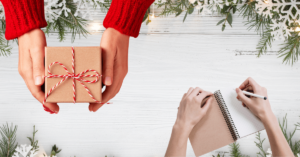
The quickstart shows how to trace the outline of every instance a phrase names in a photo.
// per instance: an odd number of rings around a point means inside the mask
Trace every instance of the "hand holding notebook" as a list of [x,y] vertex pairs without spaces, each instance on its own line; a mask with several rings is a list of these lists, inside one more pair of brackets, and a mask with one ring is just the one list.
[[[224,146],[234,142],[238,139],[248,135],[252,134],[265,128],[269,138],[273,156],[293,156],[293,154],[289,147],[289,146],[282,133],[276,118],[271,109],[269,100],[255,97],[246,97],[241,90],[246,90],[258,95],[263,95],[267,97],[266,89],[260,86],[252,79],[248,78],[236,91],[229,89],[222,89],[217,91],[208,98],[202,99],[202,103],[198,103],[200,117],[201,117],[196,125],[190,124],[185,127],[178,127],[177,122],[173,127],[171,139],[165,156],[185,156],[186,151],[187,139],[189,137],[196,156],[199,156]],[[197,99],[197,95],[192,95],[193,99]],[[181,101],[180,106],[185,105],[183,101]],[[183,100],[186,99],[184,95]]]

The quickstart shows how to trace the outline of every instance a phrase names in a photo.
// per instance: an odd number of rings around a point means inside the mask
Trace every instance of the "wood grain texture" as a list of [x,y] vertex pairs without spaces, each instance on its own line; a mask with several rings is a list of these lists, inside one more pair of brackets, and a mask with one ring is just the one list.
[[[49,153],[51,145],[56,144],[62,149],[60,157],[72,156],[81,157],[104,157],[105,155],[119,157],[162,157],[166,151],[172,128],[176,118],[177,108],[182,96],[189,88],[198,86],[209,91],[214,91],[223,87],[240,85],[247,77],[251,76],[259,83],[267,88],[272,107],[276,115],[281,118],[287,113],[289,130],[293,128],[295,123],[300,121],[300,92],[299,73],[300,63],[296,63],[293,67],[281,63],[282,59],[276,57],[276,52],[279,48],[276,42],[268,54],[257,59],[255,48],[260,36],[248,31],[240,25],[229,31],[222,33],[219,27],[214,24],[221,18],[199,17],[195,15],[194,19],[188,16],[187,23],[175,22],[172,18],[156,19],[148,26],[143,25],[140,37],[130,39],[129,58],[129,72],[118,95],[112,100],[113,104],[103,106],[97,113],[89,113],[88,104],[60,104],[60,113],[56,115],[51,115],[43,111],[42,105],[37,102],[31,95],[22,79],[18,73],[18,48],[15,43],[12,56],[0,58],[0,124],[10,121],[19,126],[17,139],[20,144],[28,143],[26,137],[31,135],[33,124],[39,130],[37,137],[42,147]],[[66,42],[58,43],[57,34],[51,34],[47,39],[48,46],[99,46],[101,34],[94,34],[71,43],[68,35]],[[255,134],[238,141],[244,154],[255,156],[258,151],[254,143]],[[187,157],[195,156],[189,143],[188,144]],[[227,146],[216,151],[229,151]],[[268,141],[265,141],[265,149],[269,148]],[[299,132],[296,136],[299,141]],[[164,32],[167,28],[170,32]],[[265,131],[262,137],[266,137]],[[161,31],[156,34],[155,30]],[[210,19],[211,24],[207,24]]]

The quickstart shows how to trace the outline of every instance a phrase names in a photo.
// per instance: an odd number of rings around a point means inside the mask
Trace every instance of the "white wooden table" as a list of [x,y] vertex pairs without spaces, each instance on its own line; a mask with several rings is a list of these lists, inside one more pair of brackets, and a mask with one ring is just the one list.
[[[0,58],[0,124],[7,122],[12,122],[18,126],[18,132],[17,139],[20,144],[29,143],[26,137],[31,135],[33,124],[39,130],[37,137],[42,148],[49,154],[52,145],[56,144],[62,151],[58,157],[67,157],[76,155],[76,157],[113,157],[162,157],[166,151],[172,128],[176,118],[177,108],[182,96],[189,88],[198,86],[212,92],[223,87],[240,85],[247,77],[251,76],[259,83],[267,88],[273,110],[280,119],[287,113],[289,130],[293,129],[295,123],[300,121],[300,68],[300,63],[296,63],[293,67],[282,64],[282,59],[276,56],[279,42],[275,42],[267,55],[257,58],[255,47],[260,37],[252,31],[247,31],[240,17],[234,17],[233,28],[227,27],[224,33],[219,26],[214,26],[221,18],[217,16],[200,16],[196,14],[187,18],[186,22],[182,23],[183,17],[156,18],[147,26],[143,24],[139,38],[130,38],[129,59],[129,72],[118,95],[112,100],[113,104],[103,106],[97,113],[89,113],[88,104],[60,104],[60,113],[56,115],[51,115],[43,111],[42,107],[31,95],[17,70],[18,58],[18,47],[14,43],[12,56]],[[48,46],[96,46],[100,43],[102,27],[99,33],[91,35],[86,38],[76,39],[75,43],[71,43],[69,35],[66,41],[61,43],[57,39],[57,34],[53,33],[47,39]],[[254,143],[255,134],[238,141],[243,154],[255,156],[258,150]],[[193,157],[194,153],[189,143],[188,146],[187,157]],[[99,18],[91,23],[102,23],[104,15],[99,13]],[[228,146],[217,151],[229,151]],[[265,148],[269,148],[269,144],[266,139]],[[299,140],[299,131],[295,139]],[[264,130],[261,136],[266,137]]]

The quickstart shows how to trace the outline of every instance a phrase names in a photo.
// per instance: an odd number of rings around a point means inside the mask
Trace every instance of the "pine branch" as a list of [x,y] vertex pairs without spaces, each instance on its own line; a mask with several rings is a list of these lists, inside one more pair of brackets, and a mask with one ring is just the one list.
[[279,57],[283,57],[283,63],[289,64],[292,65],[297,61],[298,61],[298,57],[300,54],[300,36],[296,35],[292,36],[289,36],[282,45],[283,46],[279,51]]
[[294,130],[291,132],[286,131],[288,130],[287,125],[287,113],[284,118],[283,116],[282,122],[279,121],[279,123],[281,130],[289,145],[294,155],[297,156],[298,153],[300,153],[300,141],[297,141],[293,143],[292,137],[293,138],[295,134],[295,133],[297,130],[297,126],[295,126]]
[[0,142],[0,156],[3,157],[12,157],[18,144],[16,142],[16,136],[17,126],[15,126],[12,124],[9,126],[7,122],[5,126],[4,124],[1,128],[0,126],[0,133],[1,137]]
[[0,19],[0,56],[9,56],[11,54],[11,50],[12,48],[9,44],[9,43],[4,37],[6,25],[6,23],[4,19]]
[[32,148],[31,150],[35,151],[33,152],[35,153],[39,150],[38,141],[39,140],[35,140],[35,135],[38,131],[39,130],[35,130],[35,126],[33,126],[33,135],[31,139],[31,137],[27,137],[29,140],[31,144]]
[[230,143],[230,148],[231,148],[230,152],[230,156],[233,157],[249,157],[247,155],[243,155],[241,152],[239,147],[241,146],[236,142],[235,142],[231,144]]
[[61,152],[61,148],[60,150],[56,145],[53,145],[51,152],[51,153],[50,157],[54,156],[58,156],[56,155]]
[[254,28],[254,31],[261,35],[266,31],[268,31],[270,27],[270,24],[272,24],[272,22],[271,18],[267,17],[263,15],[262,15],[257,14],[251,18],[246,22],[245,23],[246,27],[248,24],[248,28],[246,29],[250,30]]
[[267,53],[267,48],[270,47],[270,49],[272,45],[271,44],[274,40],[272,34],[271,35],[272,29],[271,31],[270,29],[266,31],[262,34],[261,38],[258,43],[256,48],[258,52],[258,56],[256,57],[259,57],[264,54]]
[[257,13],[255,10],[255,6],[257,3],[257,2],[253,0],[249,0],[246,4],[243,5],[238,9],[239,13],[240,11],[239,16],[241,16],[245,19],[249,21],[249,20],[253,18]]
[[255,141],[256,146],[259,148],[259,149],[261,151],[256,154],[262,157],[266,157],[267,153],[264,151],[263,146],[263,142],[265,141],[265,137],[264,139],[261,139],[261,134],[259,131],[256,135],[256,140],[257,138],[258,142]]
[[[77,6],[73,1],[74,0],[66,0],[66,6],[72,11],[67,13],[67,17],[64,12],[62,12],[57,19],[52,22],[51,21],[47,21],[48,25],[46,28],[45,33],[49,35],[50,32],[53,31],[58,31],[59,39],[60,41],[64,41],[65,40],[66,32],[69,31],[72,33],[71,42],[75,42],[74,41],[77,35],[78,35],[80,39],[80,36],[82,36],[86,37],[89,33],[85,28],[85,27],[87,24],[87,20],[79,16],[74,16],[75,12],[76,12]],[[106,0],[105,6],[106,6],[111,2],[110,0]],[[59,0],[58,3],[59,3],[63,0]],[[99,1],[95,1],[96,4]],[[59,8],[57,9],[62,9],[60,8]]]

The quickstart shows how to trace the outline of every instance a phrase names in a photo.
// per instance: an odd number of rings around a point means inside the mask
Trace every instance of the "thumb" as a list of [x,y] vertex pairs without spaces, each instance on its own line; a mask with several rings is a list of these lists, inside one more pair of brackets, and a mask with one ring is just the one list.
[[44,82],[45,69],[44,66],[44,48],[38,48],[40,49],[30,50],[31,57],[32,59],[33,77],[35,85],[39,86],[43,84]]
[[212,102],[212,98],[213,100],[212,96],[210,96],[205,103],[203,107],[199,106],[202,108],[202,112],[206,114],[206,113],[210,107]]
[[103,59],[102,57],[103,65],[103,69],[102,67],[103,73],[103,82],[106,86],[110,86],[112,84],[113,80],[113,75],[114,59],[114,54],[116,54],[112,51],[114,50],[102,49]]
[[246,97],[242,91],[240,90],[242,89],[236,88],[236,92],[238,96],[244,104],[249,105],[250,105],[250,100],[251,102],[250,98]]

